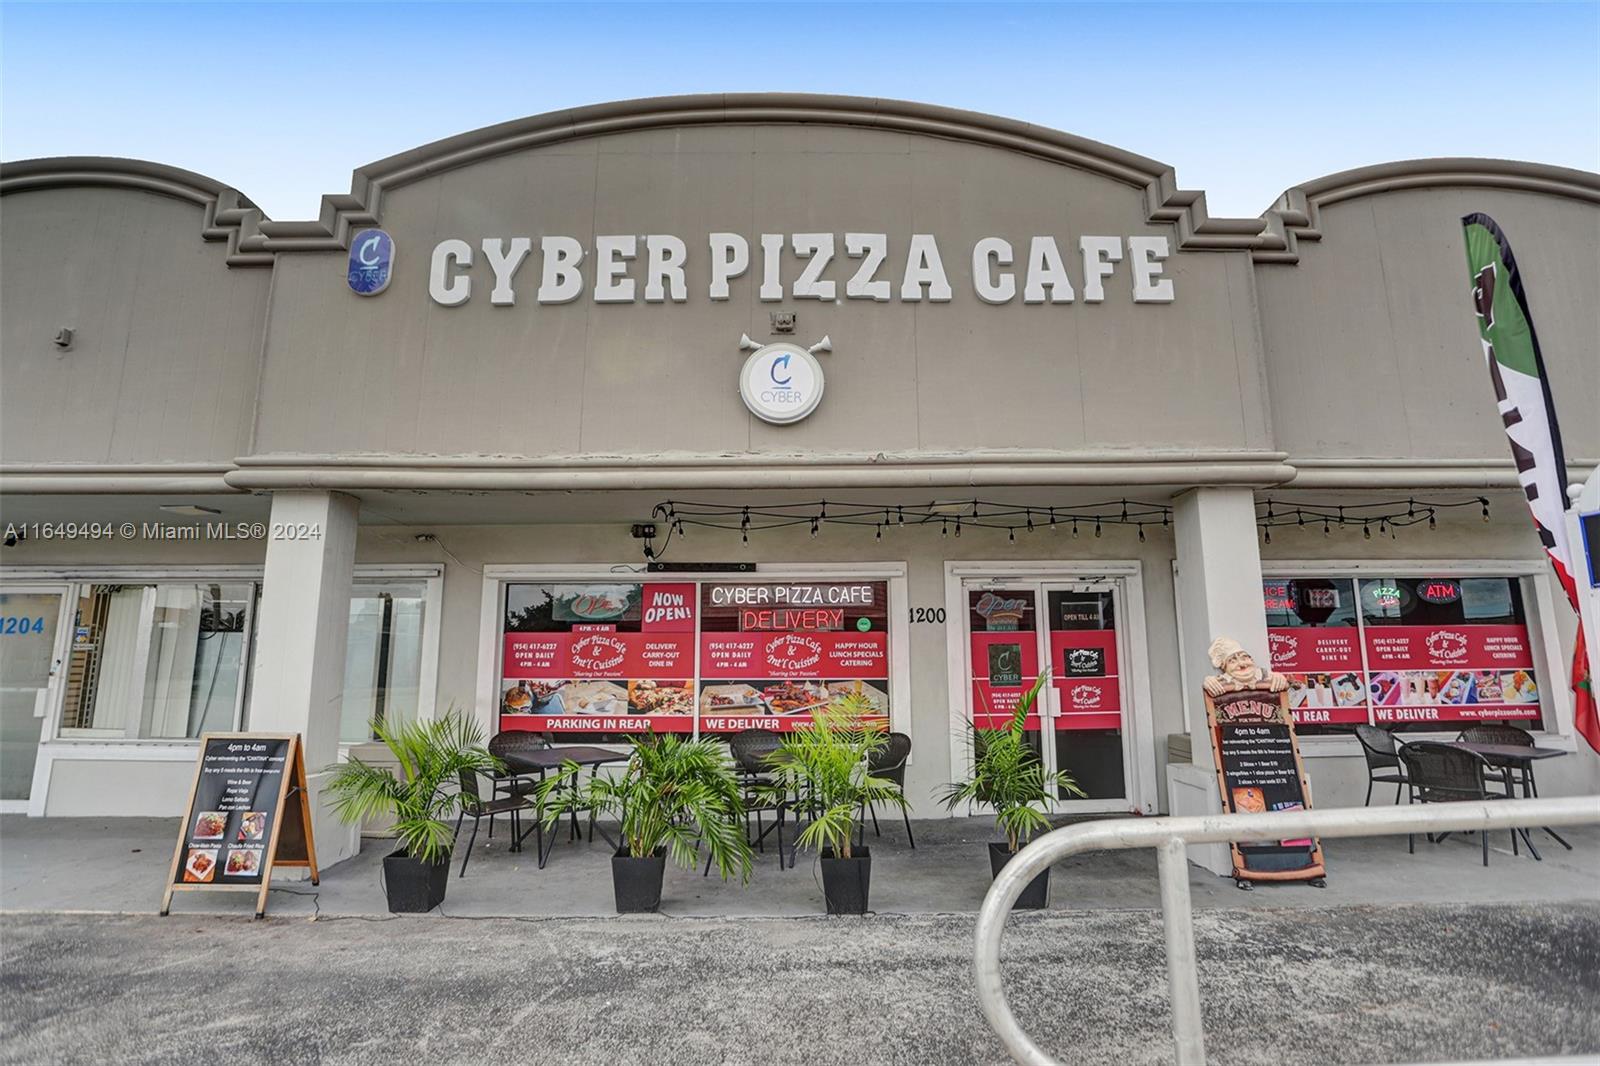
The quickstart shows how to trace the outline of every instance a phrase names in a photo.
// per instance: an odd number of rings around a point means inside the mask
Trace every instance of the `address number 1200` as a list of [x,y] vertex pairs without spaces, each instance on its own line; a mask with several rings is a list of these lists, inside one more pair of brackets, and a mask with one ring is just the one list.
[[940,608],[910,607],[909,612],[909,621],[914,624],[919,623],[938,624],[943,625],[946,621],[946,609]]

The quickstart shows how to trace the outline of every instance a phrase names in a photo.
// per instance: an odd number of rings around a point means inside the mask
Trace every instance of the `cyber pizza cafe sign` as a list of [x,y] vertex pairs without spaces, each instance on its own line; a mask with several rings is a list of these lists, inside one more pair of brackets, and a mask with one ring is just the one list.
[[714,232],[694,242],[672,234],[596,235],[589,248],[575,236],[452,238],[436,243],[430,258],[429,292],[433,302],[450,308],[464,305],[487,288],[490,305],[565,304],[587,297],[597,304],[686,302],[690,297],[686,271],[703,263],[710,278],[704,296],[713,301],[731,300],[736,287],[755,287],[759,300],[950,302],[955,296],[945,264],[947,253],[967,257],[973,294],[987,304],[1063,304],[1104,302],[1108,285],[1122,286],[1134,303],[1171,303],[1175,297],[1173,280],[1163,274],[1170,251],[1168,237],[1085,235],[1074,240],[1039,234],[1017,241],[990,235],[954,250],[926,232],[892,239],[888,233],[762,233],[753,241],[740,233]]

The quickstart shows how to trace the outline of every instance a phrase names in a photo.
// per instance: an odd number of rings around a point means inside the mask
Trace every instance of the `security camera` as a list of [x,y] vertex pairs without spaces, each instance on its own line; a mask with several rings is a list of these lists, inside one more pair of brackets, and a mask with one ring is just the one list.
[[8,531],[4,537],[4,543],[5,547],[13,547],[19,542],[19,536],[14,532]]

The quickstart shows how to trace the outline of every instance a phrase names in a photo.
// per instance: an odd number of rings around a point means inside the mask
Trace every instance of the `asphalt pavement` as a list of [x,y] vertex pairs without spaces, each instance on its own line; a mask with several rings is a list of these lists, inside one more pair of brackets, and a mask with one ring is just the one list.
[[[1007,1060],[978,1012],[971,976],[972,914],[928,914],[833,918],[274,918],[12,914],[0,916],[0,1063],[282,1063],[841,1064],[997,1063]],[[1426,904],[1295,909],[1210,909],[1195,914],[1208,1047],[1213,1062],[1260,1064],[1387,1062],[1600,1053],[1600,903]],[[1008,990],[1019,1017],[1063,1062],[1136,1064],[1172,1061],[1160,914],[1150,910],[1099,909],[1014,915],[1004,951]]]

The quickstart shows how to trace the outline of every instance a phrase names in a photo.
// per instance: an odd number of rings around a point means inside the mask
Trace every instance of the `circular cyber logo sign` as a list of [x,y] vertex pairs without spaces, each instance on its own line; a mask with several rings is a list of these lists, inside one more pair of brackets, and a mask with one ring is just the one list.
[[821,400],[824,384],[823,371],[817,359],[805,349],[791,343],[773,343],[756,350],[746,360],[740,375],[740,394],[749,410],[759,418],[770,423],[787,424],[802,420],[816,409]]

